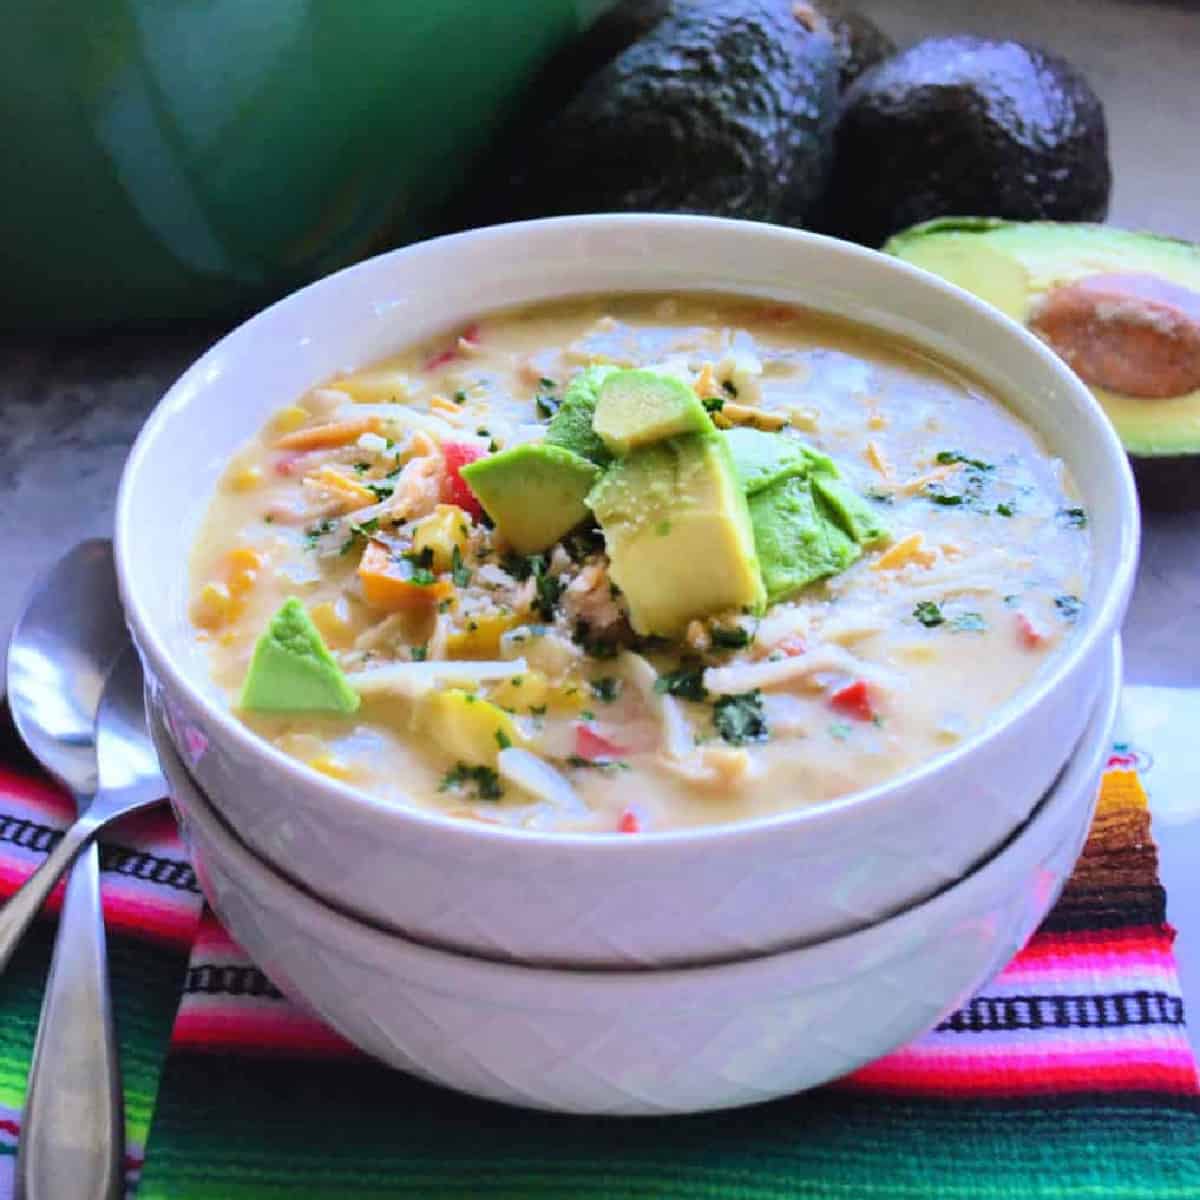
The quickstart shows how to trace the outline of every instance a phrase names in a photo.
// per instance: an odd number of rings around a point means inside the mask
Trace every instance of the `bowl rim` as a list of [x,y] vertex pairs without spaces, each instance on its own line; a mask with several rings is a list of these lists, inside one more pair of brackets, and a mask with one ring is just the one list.
[[[248,318],[207,349],[168,389],[145,420],[124,465],[117,497],[114,542],[119,591],[135,641],[150,671],[163,681],[166,692],[180,694],[245,755],[265,760],[287,785],[325,794],[333,820],[346,805],[366,815],[418,826],[425,835],[471,844],[486,841],[522,848],[586,848],[590,854],[645,854],[759,838],[779,829],[835,821],[844,814],[883,806],[915,787],[930,787],[936,778],[1006,734],[1032,708],[1039,705],[1094,652],[1099,642],[1115,634],[1133,585],[1140,539],[1139,511],[1131,467],[1114,431],[1092,393],[1040,339],[1015,321],[967,291],[901,259],[834,238],[772,224],[684,214],[619,213],[545,218],[468,230],[419,242],[367,259],[310,283]],[[894,283],[940,293],[1015,339],[1085,411],[1102,448],[1103,466],[1118,496],[1117,562],[1099,606],[1088,605],[1086,626],[1043,672],[1006,701],[1003,712],[956,746],[875,785],[812,806],[721,824],[646,832],[634,838],[614,831],[546,831],[466,822],[426,808],[394,804],[315,771],[288,755],[238,721],[230,708],[213,702],[173,661],[166,638],[147,615],[131,582],[131,556],[136,542],[136,518],[132,498],[136,476],[177,400],[201,380],[224,352],[285,311],[302,310],[318,294],[359,275],[386,274],[391,264],[404,257],[434,255],[467,242],[533,238],[544,231],[573,230],[592,236],[638,229],[650,233],[674,226],[692,235],[772,239],[798,247],[813,246],[891,273]]]
[[444,975],[479,975],[491,982],[521,986],[534,979],[559,988],[565,983],[581,997],[598,988],[675,985],[721,981],[789,969],[817,953],[853,952],[886,932],[892,945],[902,943],[909,925],[928,921],[930,913],[975,891],[1000,885],[1012,877],[1013,861],[1027,851],[1042,828],[1094,776],[1095,786],[1086,807],[1089,828],[1099,799],[1099,785],[1119,707],[1123,651],[1119,637],[1114,637],[1107,652],[1102,684],[1083,733],[1049,791],[1030,816],[988,859],[937,893],[865,927],[832,937],[722,961],[631,968],[536,964],[490,958],[423,941],[350,914],[303,887],[245,845],[193,777],[172,742],[160,715],[151,708],[149,722],[157,750],[172,764],[167,774],[183,781],[190,797],[183,805],[188,821],[199,817],[209,836],[224,844],[223,854],[238,860],[236,875],[255,874],[291,906],[303,908],[335,931],[340,945],[346,937],[377,945],[381,940],[399,947],[416,962]]

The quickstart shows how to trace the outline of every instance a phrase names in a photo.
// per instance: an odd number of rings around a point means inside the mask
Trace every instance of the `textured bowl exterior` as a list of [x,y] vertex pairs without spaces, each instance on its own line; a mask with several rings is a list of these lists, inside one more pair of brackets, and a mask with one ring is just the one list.
[[478,1096],[520,1105],[575,1113],[645,1115],[691,1112],[755,1103],[821,1084],[896,1048],[930,1028],[1001,969],[1039,924],[1072,870],[1091,820],[1119,692],[1118,651],[1113,646],[1100,699],[1073,759],[1031,821],[997,856],[939,896],[882,923],[845,937],[772,956],[691,969],[592,972],[523,967],[461,956],[419,945],[343,916],[291,885],[238,842],[192,783],[158,720],[155,730],[179,819],[205,894],[232,934],[280,988],[370,1054],[403,1070]]
[[[1082,732],[1128,597],[1137,555],[1137,506],[1126,458],[1089,391],[1031,334],[964,292],[895,259],[825,238],[770,226],[694,217],[601,215],[491,228],[415,246],[359,265],[301,291],[234,331],[185,373],[152,414],[128,461],[118,504],[116,549],[122,601],[174,741],[203,790],[255,852],[336,905],[422,941],[511,961],[619,966],[714,962],[833,936],[870,923],[938,891],[987,856],[1024,820],[1051,783]],[[951,752],[882,786],[837,802],[729,827],[641,836],[542,834],[489,827],[380,803],[289,759],[238,723],[212,685],[186,620],[186,554],[216,479],[232,449],[257,431],[269,411],[322,378],[493,307],[581,291],[657,289],[727,289],[799,302],[904,335],[991,380],[1069,465],[1088,509],[1094,554],[1087,606],[1073,642],[979,734]]]

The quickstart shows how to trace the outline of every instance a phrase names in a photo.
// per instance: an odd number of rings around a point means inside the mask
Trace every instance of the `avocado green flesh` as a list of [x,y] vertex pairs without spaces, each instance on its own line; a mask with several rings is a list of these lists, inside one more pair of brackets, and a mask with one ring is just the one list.
[[[1147,273],[1195,291],[1200,291],[1200,246],[1173,239],[1109,228],[1101,225],[1042,222],[1021,223],[979,218],[949,218],[923,223],[894,236],[883,249],[940,276],[982,298],[1022,324],[1028,323],[1036,301],[1054,287],[1093,275],[1112,272]],[[1145,458],[1200,454],[1200,389],[1166,399],[1144,399],[1091,388],[1131,456]]]
[[707,432],[712,429],[712,421],[699,398],[690,386],[673,376],[646,369],[619,370],[608,374],[600,386],[591,426],[610,452],[619,455],[627,454],[636,447],[682,434]]
[[590,460],[561,447],[543,443],[520,445],[480,459],[464,467],[460,473],[506,540],[521,554],[534,554],[551,546],[589,515],[586,498],[601,472]]
[[609,365],[595,365],[580,371],[567,385],[559,408],[549,423],[546,438],[546,444],[560,447],[602,466],[611,461],[612,455],[600,437],[593,429],[593,419],[600,387],[604,380],[617,369]]
[[242,710],[262,712],[324,712],[350,714],[357,710],[361,699],[346,680],[301,602],[292,596],[276,612],[256,646],[238,702]]
[[795,438],[785,434],[764,432],[750,427],[735,427],[724,432],[724,437],[732,455],[734,467],[744,491],[751,496],[781,480],[797,474],[822,473],[833,476],[837,474],[836,466],[830,458]]
[[769,603],[773,603],[820,579],[839,573],[851,565],[862,554],[858,544],[824,515],[809,480],[798,475],[773,484],[750,498],[749,507],[756,548]]
[[845,534],[859,545],[870,546],[887,539],[889,533],[881,523],[871,503],[841,481],[828,475],[814,474],[812,478],[812,487],[821,510],[829,515]]
[[678,638],[692,620],[732,609],[762,611],[765,595],[747,505],[724,440],[714,433],[675,437],[640,448],[614,463],[587,497],[605,535],[612,577],[627,598],[632,626],[638,634]]

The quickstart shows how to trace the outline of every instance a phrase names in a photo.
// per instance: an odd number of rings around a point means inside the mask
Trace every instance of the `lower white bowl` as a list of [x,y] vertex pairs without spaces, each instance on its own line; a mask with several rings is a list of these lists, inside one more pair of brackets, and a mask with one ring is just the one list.
[[1092,817],[1119,694],[1120,649],[1114,641],[1099,699],[1083,737],[1057,782],[1021,831],[984,865],[923,904],[853,934],[793,950],[714,966],[651,970],[566,970],[498,963],[432,948],[346,916],[284,879],[242,845],[195,787],[157,717],[152,728],[181,826],[206,897],[232,934],[276,984],[365,1051],[403,1070],[472,1094],[513,1104],[576,1113],[642,1115],[691,1112],[750,1104],[809,1088],[855,1069],[920,1035],[992,977],[1020,948],[1047,912],[1074,865]]

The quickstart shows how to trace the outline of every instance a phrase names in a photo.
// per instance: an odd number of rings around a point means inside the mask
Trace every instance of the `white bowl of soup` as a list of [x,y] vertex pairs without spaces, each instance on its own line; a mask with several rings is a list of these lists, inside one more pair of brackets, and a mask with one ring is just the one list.
[[1132,482],[1119,444],[1087,389],[1036,339],[983,303],[917,269],[844,243],[770,226],[682,216],[591,216],[479,230],[383,255],[298,292],[233,331],[182,376],[148,421],[128,461],[117,509],[117,559],[126,613],[176,745],[204,790],[254,851],[328,901],[407,936],[488,957],[622,967],[716,961],[840,935],[943,889],[996,849],[1034,809],[1080,737],[1131,588],[1139,529]]
[[206,896],[239,943],[289,997],[306,1005],[361,1049],[400,1069],[492,1100],[560,1111],[617,1115],[664,1115],[755,1103],[824,1083],[911,1041],[979,991],[1021,948],[1054,902],[1073,868],[1089,825],[1119,693],[1119,653],[1111,646],[1102,691],[1080,746],[1033,819],[994,858],[937,897],[864,930],[804,948],[720,965],[640,971],[551,969],[492,962],[428,947],[344,916],[273,871],[236,839],[191,781],[158,722],[154,724],[180,823]]

